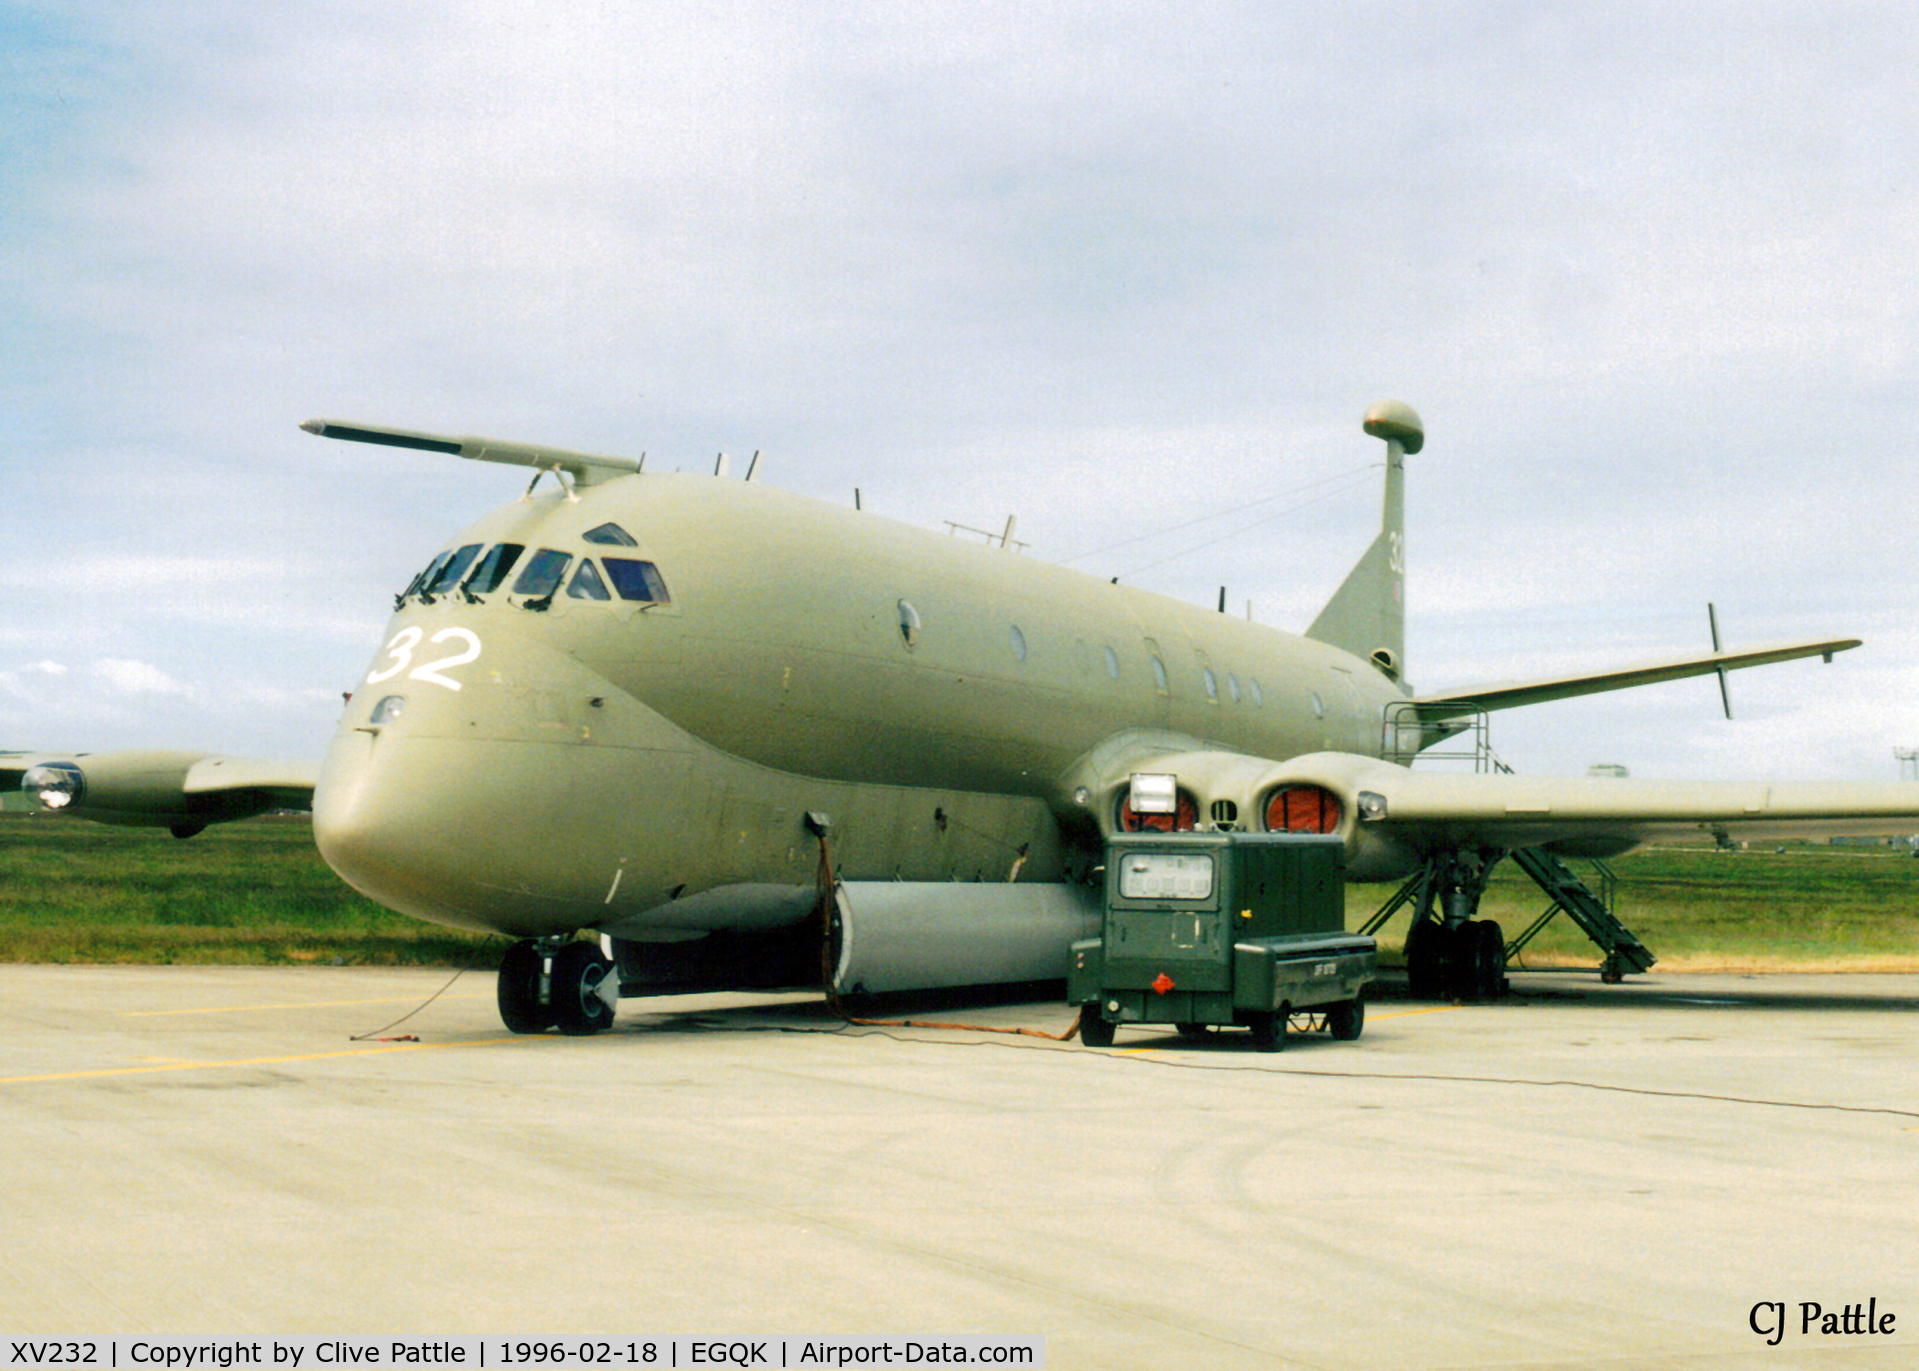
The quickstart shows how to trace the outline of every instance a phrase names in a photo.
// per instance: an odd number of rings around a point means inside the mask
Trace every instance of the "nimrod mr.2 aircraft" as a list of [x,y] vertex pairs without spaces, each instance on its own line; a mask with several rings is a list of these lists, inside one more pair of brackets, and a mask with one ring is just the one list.
[[[809,985],[868,992],[1063,979],[1070,944],[1094,928],[1105,839],[1138,828],[1309,831],[1342,839],[1349,880],[1409,880],[1414,922],[1406,953],[1414,989],[1491,995],[1503,980],[1499,928],[1475,917],[1488,872],[1503,856],[1610,855],[1665,833],[1765,836],[1801,826],[1878,832],[1919,819],[1919,788],[1889,784],[1682,784],[1412,771],[1410,760],[1488,710],[1846,650],[1851,638],[1712,654],[1597,674],[1418,695],[1405,683],[1403,461],[1425,438],[1411,408],[1385,402],[1364,419],[1387,452],[1383,528],[1304,636],[747,481],[643,472],[638,461],[321,420],[302,426],[317,435],[536,468],[529,494],[465,530],[400,593],[392,620],[319,768],[149,751],[0,758],[41,807],[110,822],[167,826],[180,835],[289,804],[311,806],[318,850],[346,882],[387,906],[423,919],[510,936],[497,987],[501,1016],[514,1031],[605,1029],[621,995]],[[1147,806],[1133,778],[1158,778],[1162,803]]]

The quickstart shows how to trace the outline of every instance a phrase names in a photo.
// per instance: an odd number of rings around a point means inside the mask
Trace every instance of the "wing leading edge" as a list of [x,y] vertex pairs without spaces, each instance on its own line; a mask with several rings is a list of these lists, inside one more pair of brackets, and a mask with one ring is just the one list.
[[1348,754],[1321,753],[1295,759],[1283,769],[1289,782],[1318,785],[1345,798],[1354,865],[1388,874],[1410,868],[1431,854],[1469,846],[1507,851],[1539,845],[1569,855],[1617,853],[1659,837],[1702,835],[1759,838],[1821,834],[1901,834],[1919,829],[1919,788],[1907,783],[1804,782],[1677,782],[1615,778],[1570,778],[1423,772]]

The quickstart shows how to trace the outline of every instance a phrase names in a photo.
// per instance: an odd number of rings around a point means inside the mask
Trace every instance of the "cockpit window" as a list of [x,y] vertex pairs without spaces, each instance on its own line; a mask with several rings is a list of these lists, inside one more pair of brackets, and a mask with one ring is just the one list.
[[567,593],[570,598],[603,601],[612,599],[603,581],[590,559],[582,559],[569,587]]
[[617,524],[609,522],[593,528],[582,535],[584,541],[590,544],[626,547],[637,547],[639,542]]
[[552,549],[540,549],[529,561],[512,588],[512,593],[535,597],[550,596],[559,585],[572,559],[570,554]]
[[424,595],[438,595],[448,593],[458,585],[461,577],[481,550],[482,544],[477,543],[461,547],[448,558],[436,573],[426,579],[419,591]]
[[449,550],[440,553],[412,580],[397,599],[401,602],[417,593],[434,580],[447,562],[454,554]]
[[506,578],[524,550],[524,545],[503,544],[493,546],[479,562],[462,587],[470,594],[487,594],[496,591]]
[[671,599],[662,577],[652,562],[608,557],[602,559],[608,575],[622,600],[666,603]]

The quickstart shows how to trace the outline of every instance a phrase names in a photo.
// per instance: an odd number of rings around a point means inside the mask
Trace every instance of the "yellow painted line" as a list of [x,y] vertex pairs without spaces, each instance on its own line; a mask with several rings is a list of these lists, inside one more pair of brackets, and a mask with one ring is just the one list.
[[[149,1017],[313,1009],[327,1007],[349,1007],[371,1005],[416,1003],[421,1000],[418,996],[292,1003],[133,1011],[117,1011],[118,1017]],[[438,997],[442,999],[493,999],[493,992],[476,992]]]
[[1465,1008],[1464,1004],[1447,1004],[1386,1014],[1380,1014],[1369,1011],[1368,1016],[1369,1021],[1379,1019],[1388,1019],[1441,1012],[1448,1012]]
[[463,1047],[480,1047],[535,1040],[532,1035],[513,1035],[481,1040],[458,1040],[439,1043],[385,1044],[379,1046],[324,1052],[220,1061],[188,1061],[165,1064],[97,1069],[0,1078],[0,1086],[103,1078],[182,1071],[214,1070],[287,1064],[342,1058]]

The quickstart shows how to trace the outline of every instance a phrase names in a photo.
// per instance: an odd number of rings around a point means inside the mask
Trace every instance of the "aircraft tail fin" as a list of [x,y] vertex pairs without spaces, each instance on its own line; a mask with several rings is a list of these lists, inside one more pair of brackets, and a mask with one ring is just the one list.
[[1398,401],[1384,401],[1370,408],[1363,423],[1366,432],[1387,442],[1387,464],[1381,530],[1306,632],[1308,637],[1370,660],[1391,679],[1402,680],[1404,669],[1404,455],[1418,452],[1423,445],[1423,427],[1414,410]]

